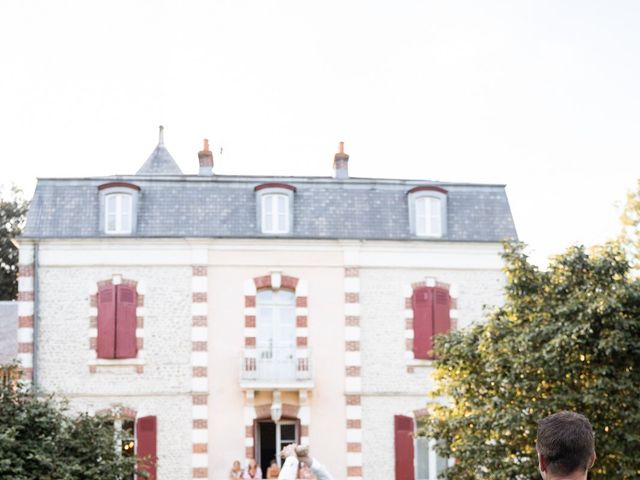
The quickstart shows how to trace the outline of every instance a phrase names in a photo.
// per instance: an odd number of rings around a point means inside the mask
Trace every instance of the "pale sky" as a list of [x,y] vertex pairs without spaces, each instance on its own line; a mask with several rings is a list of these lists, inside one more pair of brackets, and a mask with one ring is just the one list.
[[214,172],[222,174],[330,175],[338,141],[345,140],[352,176],[505,184],[520,238],[530,245],[537,263],[573,243],[596,244],[618,234],[620,205],[640,174],[640,2],[634,0],[520,1],[297,0],[67,1],[1,0],[0,5],[0,184],[16,183],[31,197],[36,177],[53,177],[134,174],[157,144],[157,125],[165,125],[165,144],[185,173],[196,173],[203,138],[208,137],[216,151]]

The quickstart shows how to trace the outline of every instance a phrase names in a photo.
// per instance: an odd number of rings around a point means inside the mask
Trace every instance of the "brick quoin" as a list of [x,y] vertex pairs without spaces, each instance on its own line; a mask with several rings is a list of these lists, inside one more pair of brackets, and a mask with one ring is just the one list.
[[360,367],[352,366],[348,366],[350,367],[346,367],[346,375],[349,377],[359,377],[361,374],[361,369]]
[[294,277],[286,276],[282,276],[281,283],[281,288],[290,289],[296,290],[294,289],[296,288],[298,283],[298,279]]
[[348,293],[345,293],[345,302],[348,303],[359,303],[359,293],[350,292],[346,292]]
[[17,297],[17,301],[33,301],[34,299],[34,292],[32,291],[21,291],[23,292],[19,292]]
[[254,278],[254,283],[256,287],[256,289],[266,288],[270,288],[271,286],[271,277],[270,275],[267,275],[263,276]]
[[252,438],[253,436],[254,430],[253,426],[245,426],[245,437],[248,438]]
[[194,420],[193,421],[193,429],[207,429],[208,427],[208,421],[203,419],[196,419]]
[[137,306],[140,307],[144,306],[144,295],[138,294],[137,299]]
[[24,278],[25,277],[33,277],[34,273],[34,269],[32,265],[20,265],[19,268],[19,276]]
[[90,337],[89,341],[90,349],[95,350],[97,349],[97,337]]
[[196,444],[192,444],[192,452],[195,453],[207,453],[208,451],[208,444],[206,443],[194,443]]
[[33,317],[31,316],[20,316],[18,319],[18,327],[21,328],[33,328]]
[[97,307],[97,295],[90,295],[90,306],[93,307]]
[[251,315],[247,315],[249,316],[245,316],[245,327],[248,328],[255,328],[256,326],[256,317]]
[[347,428],[350,429],[361,429],[361,420],[357,419],[348,419],[346,423],[347,423]]
[[254,296],[245,296],[245,307],[255,307],[256,305],[256,297]]
[[256,345],[256,338],[254,337],[245,337],[245,347],[255,347]]
[[18,353],[33,353],[33,344],[31,343],[18,343],[17,350]]
[[347,326],[360,326],[360,317],[358,316],[348,316],[345,318],[345,322]]
[[205,341],[196,341],[192,342],[192,351],[207,351],[207,342]]
[[202,316],[196,315],[192,317],[192,326],[207,326],[208,322],[207,316]]
[[348,476],[361,477],[362,475],[362,467],[358,466],[351,466],[347,467],[347,474]]
[[208,469],[206,468],[193,468],[192,471],[192,478],[208,478]]
[[207,367],[193,367],[192,370],[192,376],[195,377],[206,377],[207,375]]
[[359,275],[359,269],[357,268],[346,268],[345,271],[345,276],[348,277],[358,277]]
[[301,297],[296,297],[296,307],[307,307],[307,297],[303,296],[299,296]]
[[300,430],[301,428],[301,436],[304,437],[309,435],[309,426],[307,425],[301,425]]
[[[137,316],[136,319],[136,327],[139,328],[143,328],[144,326],[144,318],[140,316]],[[96,323],[97,321],[97,316],[96,318]]]
[[136,345],[138,350],[140,350],[144,348],[144,338],[136,338]]
[[306,328],[308,325],[308,320],[306,316],[297,316],[296,319],[296,327],[301,328]]
[[296,346],[301,347],[306,347],[307,345],[307,337],[296,337]]
[[361,399],[360,395],[346,395],[346,401],[347,405],[352,406],[362,405],[361,404]]
[[360,343],[357,341],[349,341],[345,342],[345,347],[346,351],[351,352],[360,350]]
[[208,403],[208,395],[204,394],[193,394],[192,399],[192,404],[195,405],[207,405]]
[[195,276],[206,276],[207,274],[207,267],[205,266],[193,266],[192,269],[192,275]]
[[142,365],[136,365],[135,370],[137,374],[143,374],[144,372],[144,366]]
[[207,293],[205,292],[193,292],[192,295],[192,299],[193,303],[203,303],[207,302]]
[[347,443],[347,452],[354,453],[361,452],[362,450],[361,444],[360,443],[350,442],[352,443]]
[[253,459],[254,455],[254,448],[252,447],[245,447],[245,457],[248,459]]

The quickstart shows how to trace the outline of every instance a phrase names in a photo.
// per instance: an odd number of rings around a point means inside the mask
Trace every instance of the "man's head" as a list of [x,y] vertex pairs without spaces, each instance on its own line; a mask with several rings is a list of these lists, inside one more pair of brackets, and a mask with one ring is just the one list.
[[566,476],[573,474],[584,474],[586,479],[586,473],[592,466],[595,461],[594,433],[590,423],[587,418],[582,415],[572,412],[564,411],[549,416],[538,422],[538,429],[536,445],[539,459],[539,466],[544,478],[548,475],[555,477]]

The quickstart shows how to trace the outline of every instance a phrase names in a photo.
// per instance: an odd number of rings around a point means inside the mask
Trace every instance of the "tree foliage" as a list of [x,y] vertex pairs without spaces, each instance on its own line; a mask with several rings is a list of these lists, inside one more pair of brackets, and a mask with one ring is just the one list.
[[588,252],[582,247],[572,247],[563,254],[552,259],[547,271],[541,271],[529,262],[521,244],[505,245],[504,257],[507,280],[504,305],[489,313],[486,323],[475,325],[440,338],[437,349],[441,359],[436,362],[437,397],[449,399],[447,404],[431,404],[432,414],[426,422],[424,433],[440,441],[443,454],[456,458],[457,462],[447,473],[447,477],[462,480],[538,479],[535,439],[538,419],[561,410],[572,410],[585,414],[594,426],[598,459],[590,475],[591,479],[631,479],[640,477],[640,394],[640,280],[631,278],[629,265],[622,250],[613,244]]
[[627,251],[632,262],[637,269],[640,269],[640,178],[637,183],[637,189],[627,194],[627,201],[621,217],[622,229],[621,238],[621,242]]
[[135,458],[121,455],[116,447],[117,442],[129,440],[126,433],[115,430],[113,421],[105,417],[71,413],[65,404],[51,397],[36,396],[21,386],[15,387],[5,384],[0,386],[0,478],[16,480],[81,480],[132,479],[135,468]]
[[0,190],[0,300],[15,300],[17,296],[18,250],[11,241],[15,237],[20,234],[28,208],[29,203],[23,199],[21,191],[14,186],[8,195],[4,194]]

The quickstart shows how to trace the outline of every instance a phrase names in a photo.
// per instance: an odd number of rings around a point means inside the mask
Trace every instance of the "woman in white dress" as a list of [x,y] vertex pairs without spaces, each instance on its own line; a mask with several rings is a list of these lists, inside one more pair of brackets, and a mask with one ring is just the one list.
[[314,458],[309,455],[308,447],[299,447],[295,444],[291,444],[283,449],[281,455],[285,460],[279,475],[278,480],[296,480],[298,475],[299,465],[301,462],[308,466],[318,480],[334,480],[331,475],[324,466]]

